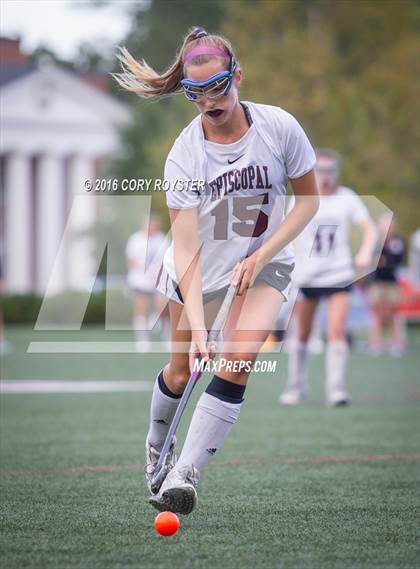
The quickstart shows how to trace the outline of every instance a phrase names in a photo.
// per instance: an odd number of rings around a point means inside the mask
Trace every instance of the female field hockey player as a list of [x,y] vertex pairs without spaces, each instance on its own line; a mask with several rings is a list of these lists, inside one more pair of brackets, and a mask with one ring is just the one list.
[[398,270],[403,260],[405,249],[404,242],[397,232],[395,217],[390,221],[389,215],[383,214],[379,220],[379,231],[384,243],[381,251],[377,268],[368,282],[368,294],[372,311],[372,317],[370,335],[370,353],[378,357],[384,350],[384,333],[388,327],[390,336],[388,348],[391,354],[397,357],[402,356],[405,350],[404,334],[401,319],[398,313],[398,306],[400,302],[400,294],[398,280]]
[[[229,42],[222,37],[209,34],[201,28],[195,28],[186,37],[172,66],[160,76],[144,62],[138,62],[123,48],[120,57],[124,71],[116,77],[121,86],[145,98],[156,98],[181,92],[196,105],[199,114],[180,134],[168,155],[165,168],[165,180],[174,186],[166,195],[172,227],[173,241],[165,256],[157,287],[169,300],[173,352],[168,363],[158,374],[152,396],[150,426],[146,443],[146,476],[149,486],[169,427],[188,379],[196,355],[207,361],[214,356],[214,346],[206,346],[209,326],[206,316],[215,313],[231,281],[237,284],[238,290],[224,329],[222,357],[232,362],[254,362],[287,293],[294,264],[290,243],[312,218],[318,208],[318,195],[314,172],[315,154],[303,130],[293,116],[278,107],[239,101],[238,94],[242,73]],[[225,367],[211,381],[196,406],[185,442],[178,460],[175,455],[175,439],[167,462],[171,468],[159,492],[149,500],[157,509],[189,514],[197,502],[196,487],[201,470],[223,442],[238,417],[250,370]],[[284,200],[288,179],[292,185],[297,204],[285,219]],[[181,192],[175,189],[177,180],[204,181],[204,186],[188,185]],[[182,353],[177,347],[183,343],[191,347]]]
[[[327,299],[327,342],[325,366],[325,397],[328,404],[334,406],[347,405],[349,401],[346,384],[346,369],[348,349],[346,337],[346,324],[352,283],[357,275],[355,269],[363,270],[371,266],[376,240],[376,229],[367,209],[358,195],[353,190],[338,184],[341,158],[335,151],[327,149],[318,149],[317,154],[316,172],[320,194],[320,205],[317,213],[295,241],[296,267],[293,278],[294,284],[300,288],[300,297],[294,307],[294,314],[297,321],[297,337],[291,341],[289,351],[288,383],[280,398],[280,402],[286,405],[295,405],[306,397],[308,373],[308,341],[311,334],[314,318],[321,299]],[[360,248],[353,261],[350,245],[350,228],[352,224],[358,225],[362,233],[362,242]]]

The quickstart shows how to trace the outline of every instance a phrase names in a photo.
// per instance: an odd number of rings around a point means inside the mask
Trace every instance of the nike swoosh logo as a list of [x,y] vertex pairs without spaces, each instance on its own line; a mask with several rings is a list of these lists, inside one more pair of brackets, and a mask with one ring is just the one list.
[[241,155],[235,159],[233,160],[229,160],[228,158],[228,164],[232,164],[237,161],[245,155],[243,154]]
[[275,273],[275,275],[279,277],[283,277],[283,275],[276,270]]

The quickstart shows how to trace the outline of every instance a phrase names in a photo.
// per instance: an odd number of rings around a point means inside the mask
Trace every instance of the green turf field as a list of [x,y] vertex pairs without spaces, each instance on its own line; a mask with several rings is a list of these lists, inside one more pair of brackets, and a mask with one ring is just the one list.
[[[151,392],[80,394],[4,394],[1,398],[1,474],[2,530],[1,559],[3,568],[81,568],[86,569],[129,568],[290,569],[370,568],[418,568],[418,465],[419,441],[418,418],[418,347],[414,331],[410,334],[410,353],[402,359],[352,354],[349,381],[354,403],[350,408],[328,409],[323,404],[323,358],[312,358],[310,399],[297,408],[281,408],[276,401],[285,380],[286,356],[276,354],[278,373],[253,376],[239,422],[204,473],[200,484],[198,509],[190,516],[181,518],[181,531],[174,537],[162,538],[153,531],[154,510],[149,506],[141,466]],[[30,339],[108,339],[108,335],[93,329],[71,334],[32,333],[25,329],[13,328],[7,332],[15,350],[3,360],[2,379],[151,380],[166,358],[160,355],[115,354],[95,355],[25,354]],[[208,375],[202,379],[194,400],[205,385]],[[187,421],[183,421],[179,436],[183,438]],[[191,415],[192,401],[185,419]]]

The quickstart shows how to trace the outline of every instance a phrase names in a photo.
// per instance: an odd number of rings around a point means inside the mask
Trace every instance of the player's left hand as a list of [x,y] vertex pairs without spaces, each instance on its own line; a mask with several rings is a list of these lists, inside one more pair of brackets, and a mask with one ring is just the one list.
[[263,267],[263,262],[254,254],[240,262],[234,267],[233,276],[230,283],[238,286],[238,290],[237,294],[240,296],[244,294],[248,288],[252,286],[258,274]]

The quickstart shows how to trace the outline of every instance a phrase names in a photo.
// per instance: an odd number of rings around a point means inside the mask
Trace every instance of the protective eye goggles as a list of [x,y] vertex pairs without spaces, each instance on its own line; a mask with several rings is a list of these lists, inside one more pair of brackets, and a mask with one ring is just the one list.
[[191,101],[195,101],[199,98],[204,97],[213,100],[217,99],[228,94],[232,85],[233,77],[233,73],[237,66],[235,61],[231,57],[230,70],[220,72],[210,77],[206,80],[202,82],[195,81],[185,78],[180,81],[183,88],[186,98]]

